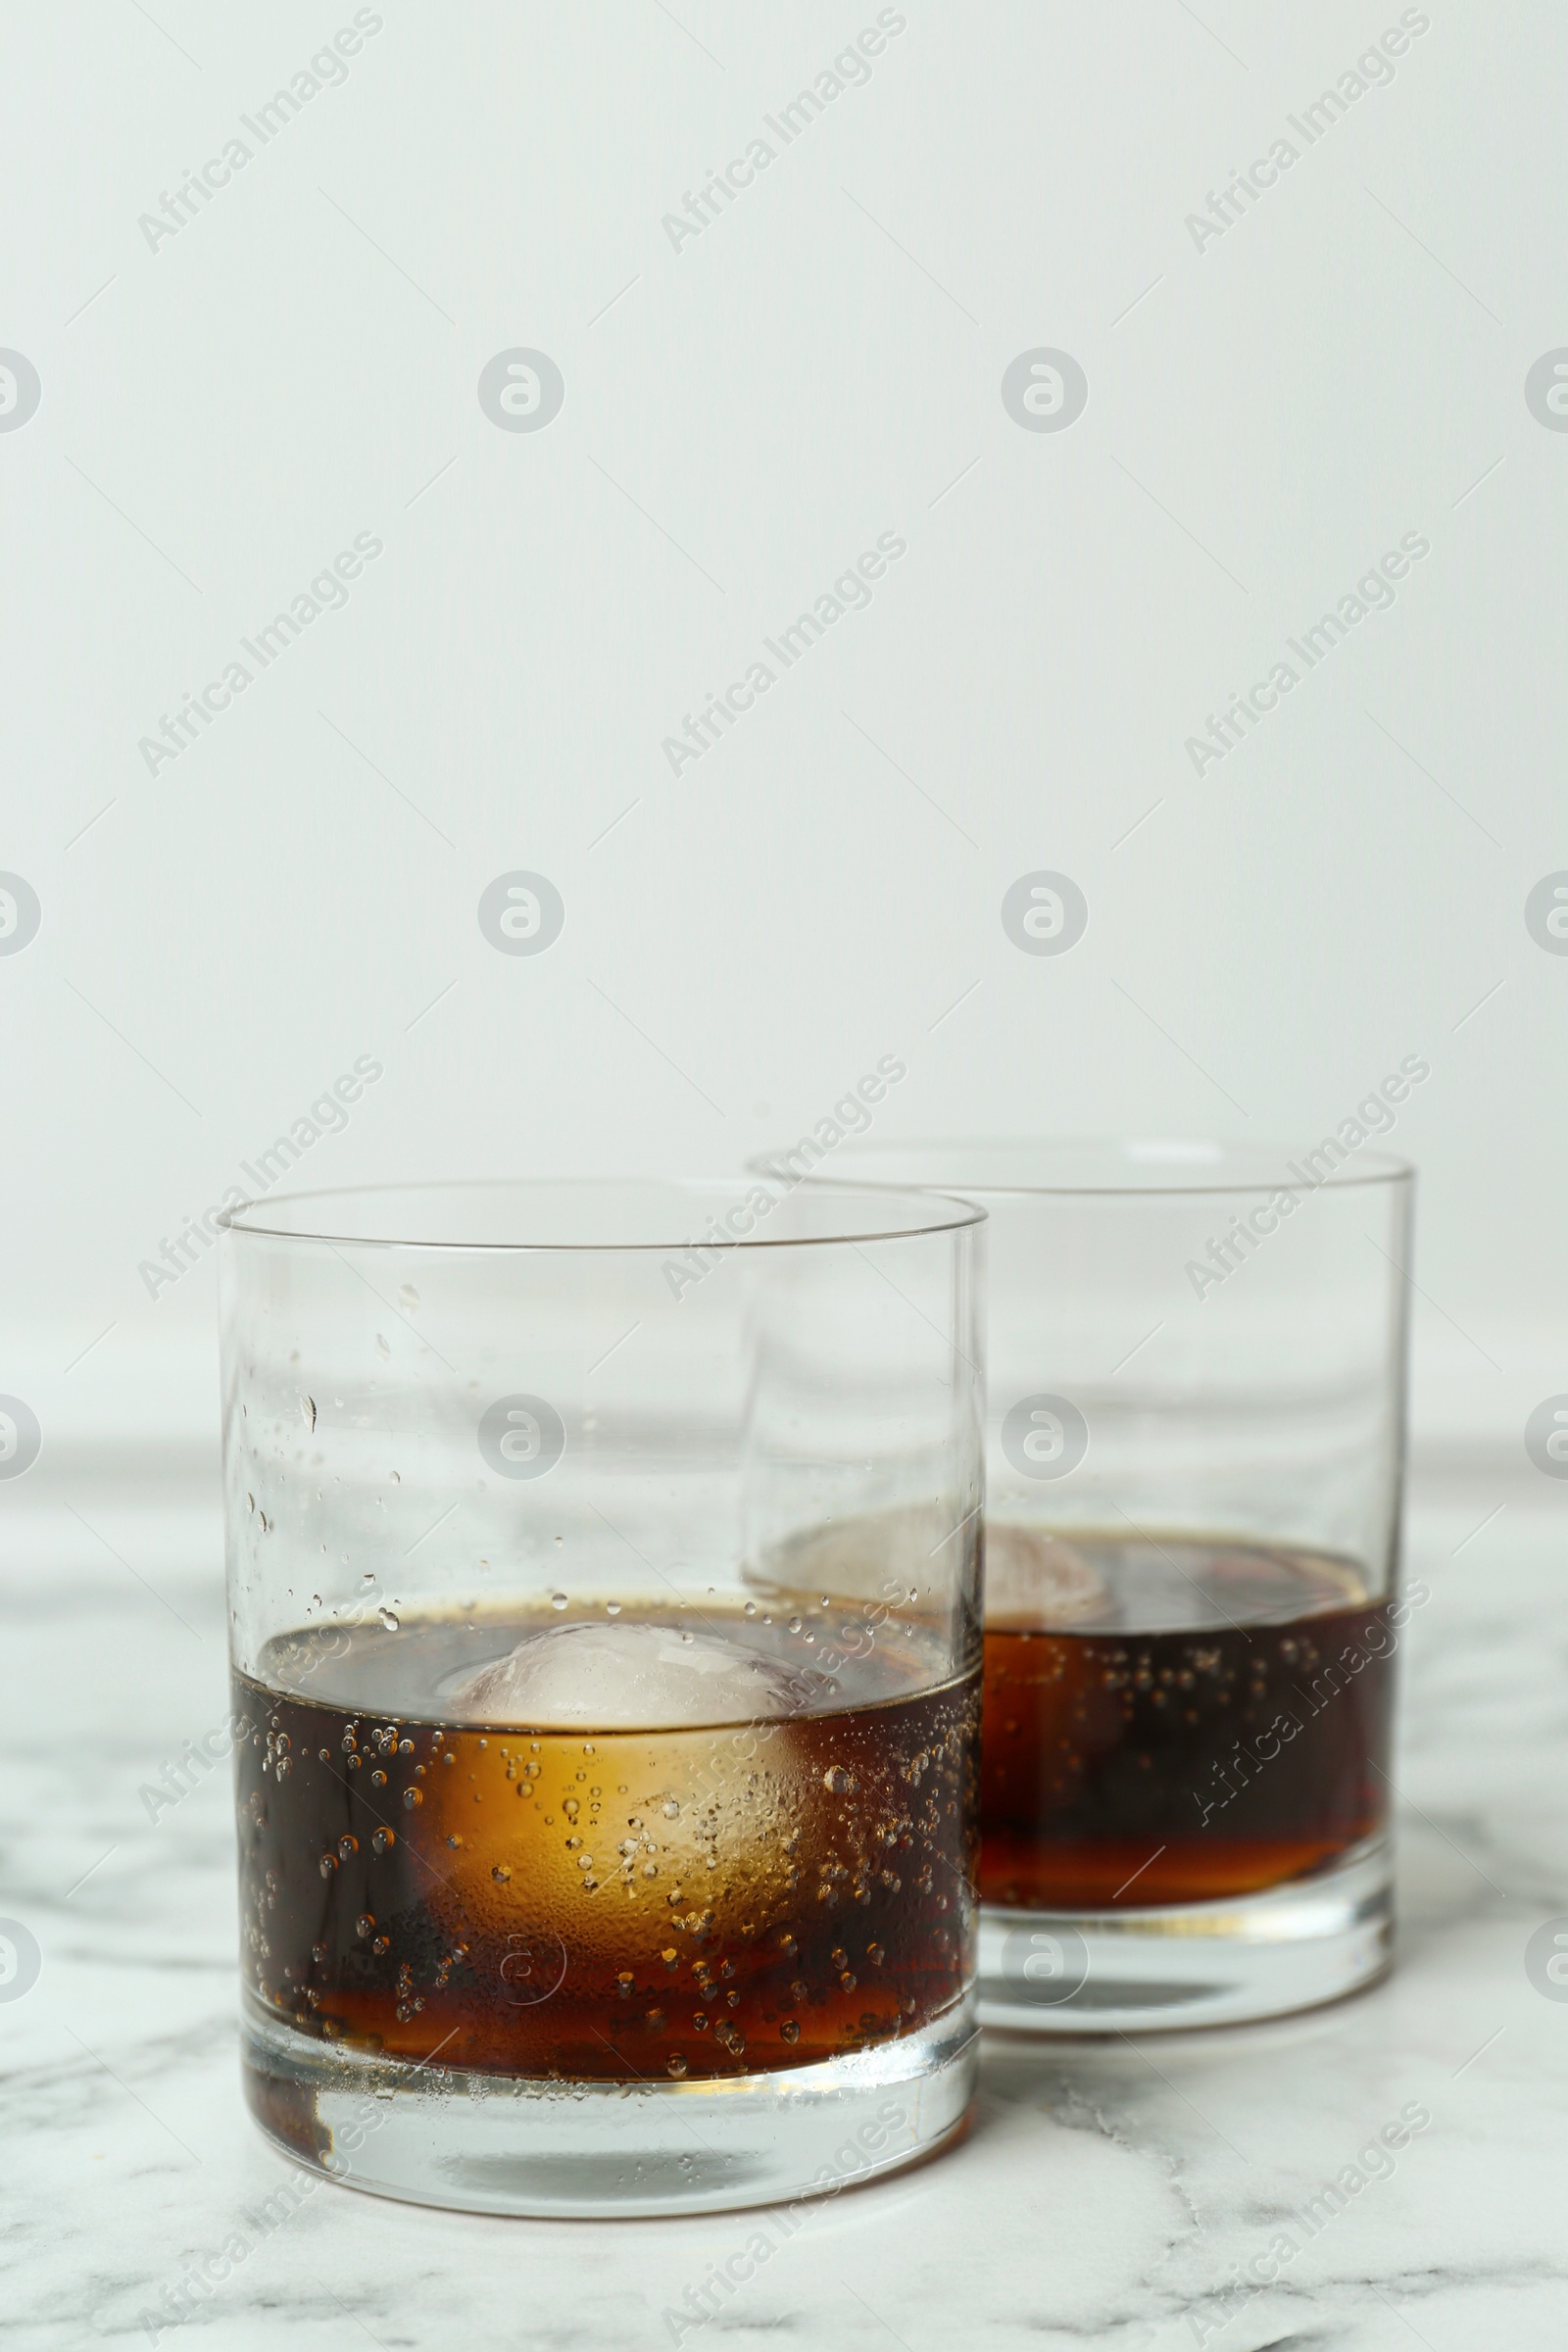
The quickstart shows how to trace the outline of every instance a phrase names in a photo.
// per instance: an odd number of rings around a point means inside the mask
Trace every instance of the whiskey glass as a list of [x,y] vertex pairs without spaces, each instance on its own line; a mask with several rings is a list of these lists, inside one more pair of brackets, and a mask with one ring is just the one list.
[[817,1178],[934,1186],[989,1208],[987,1502],[982,1808],[981,2016],[987,2025],[1053,2034],[1235,2022],[1306,2007],[1370,1984],[1389,1966],[1395,1918],[1388,1771],[1396,1650],[1423,1591],[1398,1592],[1412,1170],[1367,1144],[1395,1115],[1383,1099],[1312,1150],[1220,1143],[848,1140],[815,1162],[799,1149],[761,1163],[809,1187]]
[[266,1198],[220,1220],[223,1478],[234,1699],[245,2090],[257,2122],[296,2159],[354,2186],[416,2201],[504,2214],[593,2216],[697,2211],[820,2194],[930,2154],[962,2130],[975,2085],[982,1434],[978,1297],[983,1210],[911,1193],[795,1191],[751,1184],[514,1183],[405,1187]]

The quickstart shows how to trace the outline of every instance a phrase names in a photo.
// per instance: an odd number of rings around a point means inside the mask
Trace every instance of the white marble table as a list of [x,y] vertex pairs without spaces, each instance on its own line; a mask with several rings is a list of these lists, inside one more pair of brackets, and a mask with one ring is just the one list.
[[[698,2323],[686,2296],[755,2235],[748,2215],[613,2225],[497,2222],[400,2206],[322,2185],[286,2215],[276,2192],[294,2175],[250,2127],[237,2090],[231,1820],[226,1766],[151,1820],[137,1790],[227,1714],[217,1515],[207,1489],[36,1473],[4,1494],[1,1912],[31,1930],[42,1957],[32,1988],[0,2004],[4,2096],[0,2338],[20,2352],[76,2352],[97,2342],[266,2347],[617,2348],[703,2344],[1017,2348],[1314,2345],[1558,2352],[1568,2334],[1568,2004],[1535,1990],[1524,1966],[1531,1932],[1568,1906],[1568,1621],[1562,1608],[1568,1498],[1521,1461],[1417,1486],[1409,1563],[1435,1590],[1410,1631],[1400,1749],[1402,1936],[1394,1978],[1359,2000],[1275,2025],[1196,2034],[988,2047],[978,2121],[965,2145],[920,2173],[835,2199]],[[1393,2159],[1360,2156],[1381,2129],[1413,2104],[1432,2119]],[[1352,2165],[1363,2181],[1316,2228],[1299,2218]],[[167,2296],[205,2265],[224,2277],[185,2291],[190,2320],[176,2326]],[[1234,2274],[1260,2256],[1274,2282],[1243,2296]],[[1283,2230],[1298,2249],[1285,2262],[1268,2251]]]

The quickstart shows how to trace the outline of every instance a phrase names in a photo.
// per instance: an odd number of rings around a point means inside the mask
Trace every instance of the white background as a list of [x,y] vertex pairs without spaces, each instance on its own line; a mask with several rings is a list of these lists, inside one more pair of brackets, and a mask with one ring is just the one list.
[[[908,1061],[879,1130],[1219,1133],[1312,1144],[1408,1054],[1431,1061],[1391,1141],[1420,1163],[1417,1430],[1431,1448],[1519,1447],[1530,1407],[1566,1386],[1563,1012],[1568,967],[1526,934],[1526,893],[1568,859],[1562,765],[1568,442],[1526,409],[1526,369],[1568,336],[1561,126],[1568,17],[1550,7],[1429,8],[1430,27],[1242,220],[1198,251],[1185,220],[1360,56],[1400,12],[1378,6],[906,6],[907,29],[705,231],[674,251],[662,220],[876,17],[876,7],[380,5],[381,30],[191,222],[152,250],[139,223],[355,12],[104,2],[9,10],[0,124],[7,231],[0,336],[40,373],[39,411],[1,442],[4,757],[0,862],[37,890],[42,929],[0,968],[6,1083],[2,1389],[33,1403],[50,1446],[210,1445],[217,1417],[212,1265],[150,1298],[137,1268],[363,1054],[386,1072],[302,1171],[311,1181],[614,1169],[721,1171],[814,1121],[884,1054]],[[705,759],[672,777],[661,741],[887,530],[908,554]],[[1408,531],[1432,554],[1240,747],[1198,778],[1184,742]],[[195,744],[151,776],[137,743],[363,530],[385,555]],[[1088,934],[1064,956],[1022,956],[1001,929],[1003,892],[1038,867],[1070,873],[1090,902]],[[544,871],[565,900],[564,935],[541,956],[499,956],[476,925],[479,892],[510,868]],[[1065,432],[1021,431],[999,397],[1007,362],[1036,345],[1065,348],[1088,371],[1089,408]],[[563,412],[541,432],[498,431],[475,397],[480,368],[512,345],[550,353],[566,381]]]

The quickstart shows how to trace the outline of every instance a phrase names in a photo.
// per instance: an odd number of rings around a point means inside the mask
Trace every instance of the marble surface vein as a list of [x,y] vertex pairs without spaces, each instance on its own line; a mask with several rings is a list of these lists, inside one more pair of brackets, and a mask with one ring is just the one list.
[[[1355,2352],[1557,2352],[1568,2337],[1568,1998],[1547,1997],[1525,1970],[1530,1935],[1568,1909],[1568,1614],[1563,1605],[1568,1495],[1502,1466],[1417,1491],[1407,1563],[1433,1590],[1409,1630],[1397,1764],[1402,1934],[1393,1978],[1355,2001],[1251,2029],[1063,2042],[990,2041],[973,2132],[944,2161],[826,2204],[702,2326],[667,2316],[752,2233],[745,2215],[617,2224],[506,2222],[430,2212],[321,2185],[278,2228],[258,2226],[289,2168],[253,2131],[238,2097],[232,1831],[226,1767],[151,1821],[137,1790],[227,1712],[220,1534],[206,1499],[148,1491],[75,1495],[88,1528],[47,1492],[6,1497],[4,1713],[0,1717],[0,1911],[36,1936],[42,1966],[24,1996],[0,2000],[0,2094],[4,2115],[0,2338],[15,2352],[78,2352],[97,2344],[336,2352],[357,2344],[493,2352],[781,2345],[1027,2352],[1308,2346]],[[1408,2102],[1432,2117],[1393,2165],[1310,2231],[1301,2217]],[[164,2293],[234,2241],[246,2249],[173,2325]],[[1302,2242],[1269,2286],[1238,2294],[1234,2275],[1285,2230]]]

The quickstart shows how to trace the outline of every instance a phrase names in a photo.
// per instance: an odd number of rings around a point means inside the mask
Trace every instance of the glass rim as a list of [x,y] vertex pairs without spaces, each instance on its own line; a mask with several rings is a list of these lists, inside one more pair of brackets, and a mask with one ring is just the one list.
[[[1275,1141],[1239,1143],[1208,1138],[1013,1137],[881,1139],[833,1147],[833,1176],[819,1179],[811,1169],[796,1180],[816,1188],[921,1189],[939,1197],[1005,1199],[1040,1197],[1144,1199],[1411,1185],[1416,1166],[1396,1153],[1344,1145],[1330,1135],[1307,1147]],[[779,1181],[769,1162],[787,1161],[802,1151],[800,1143],[752,1156],[747,1166]],[[1320,1155],[1329,1144],[1341,1154],[1341,1163],[1320,1174],[1303,1172],[1299,1162]],[[901,1163],[894,1176],[857,1173],[880,1158]],[[998,1163],[1013,1158],[1020,1167],[979,1174],[989,1156]],[[927,1177],[908,1172],[924,1159],[934,1171]],[[1054,1173],[1049,1162],[1061,1161],[1062,1173]]]
[[[214,1222],[236,1240],[264,1240],[335,1249],[394,1249],[527,1254],[632,1254],[686,1250],[694,1246],[693,1233],[673,1231],[649,1239],[458,1238],[384,1231],[353,1231],[352,1220],[330,1222],[322,1215],[309,1225],[270,1222],[269,1212],[319,1202],[390,1203],[414,1196],[557,1195],[566,1197],[665,1194],[689,1199],[694,1214],[716,1214],[751,1202],[760,1186],[744,1178],[614,1177],[537,1177],[414,1181],[316,1189],[262,1198],[225,1208]],[[802,1234],[756,1232],[695,1238],[700,1246],[725,1250],[808,1250],[850,1247],[972,1230],[988,1221],[985,1206],[927,1186],[820,1183],[808,1188],[813,1202],[838,1195],[860,1215],[870,1195],[896,1204],[887,1222],[866,1225],[845,1216],[855,1229]],[[797,1186],[771,1196],[768,1213],[790,1200]]]

